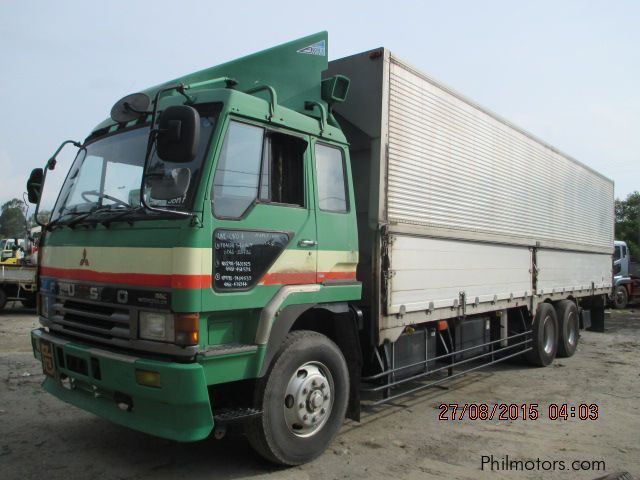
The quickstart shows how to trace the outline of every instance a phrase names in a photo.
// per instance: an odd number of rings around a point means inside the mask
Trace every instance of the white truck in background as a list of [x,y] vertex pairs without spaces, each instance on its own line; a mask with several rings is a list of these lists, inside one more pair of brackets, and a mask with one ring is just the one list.
[[640,301],[640,277],[632,273],[631,268],[631,263],[630,252],[626,242],[622,241],[616,240],[614,244],[614,282],[611,300],[612,305],[618,309],[626,308],[629,303],[634,303]]

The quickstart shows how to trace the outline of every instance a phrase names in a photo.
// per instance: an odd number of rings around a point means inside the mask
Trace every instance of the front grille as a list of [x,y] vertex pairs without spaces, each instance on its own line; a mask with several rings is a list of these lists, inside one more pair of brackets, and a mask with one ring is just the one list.
[[[103,301],[101,302],[82,298],[57,295],[43,295],[42,306],[44,315],[40,317],[41,324],[49,329],[51,333],[60,334],[70,339],[76,339],[83,343],[107,345],[128,353],[139,352],[144,352],[176,358],[193,360],[199,349],[198,346],[183,347],[170,343],[138,339],[137,319],[140,308],[136,305],[125,305]],[[157,311],[168,311],[157,309]]]
[[56,298],[49,319],[53,323],[56,330],[72,335],[100,341],[110,341],[119,339],[128,340],[132,338],[131,331],[131,313],[129,309],[122,307],[61,298]]

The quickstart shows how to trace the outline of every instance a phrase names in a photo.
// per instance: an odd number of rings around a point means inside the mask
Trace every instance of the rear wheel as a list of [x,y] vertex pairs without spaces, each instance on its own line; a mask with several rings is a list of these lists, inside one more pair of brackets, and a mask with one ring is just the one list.
[[571,357],[576,351],[579,339],[579,330],[578,309],[574,302],[567,300],[561,300],[556,305],[556,310],[558,321],[558,346],[557,355],[560,357]]
[[344,420],[348,400],[349,376],[345,359],[337,345],[324,335],[310,331],[294,331],[289,334],[266,376],[259,380],[256,390],[256,399],[262,410],[261,416],[251,420],[247,426],[247,436],[254,449],[267,460],[284,465],[298,465],[314,459],[324,451],[337,434]]
[[7,302],[7,295],[5,291],[0,287],[0,310],[3,310]]
[[549,303],[543,303],[538,305],[535,319],[532,328],[532,350],[526,352],[525,357],[530,364],[538,366],[547,366],[552,363],[556,355],[557,350],[558,324],[556,313],[554,308]]
[[628,301],[628,292],[625,286],[621,285],[614,290],[613,302],[616,309],[623,309],[627,307]]

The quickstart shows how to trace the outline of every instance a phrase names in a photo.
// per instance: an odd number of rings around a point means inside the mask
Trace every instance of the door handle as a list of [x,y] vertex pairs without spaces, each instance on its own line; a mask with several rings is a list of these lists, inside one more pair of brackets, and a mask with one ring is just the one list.
[[301,247],[312,247],[317,246],[318,242],[315,240],[307,239],[303,239],[298,242],[298,245]]

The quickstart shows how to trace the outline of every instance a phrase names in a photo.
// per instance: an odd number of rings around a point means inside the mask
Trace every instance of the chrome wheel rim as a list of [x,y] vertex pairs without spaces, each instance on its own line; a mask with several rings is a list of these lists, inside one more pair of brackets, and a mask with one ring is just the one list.
[[288,382],[283,401],[285,422],[290,432],[299,437],[309,437],[317,433],[325,424],[330,416],[333,405],[333,392],[334,386],[333,379],[329,370],[325,365],[319,362],[307,362],[296,369]]

